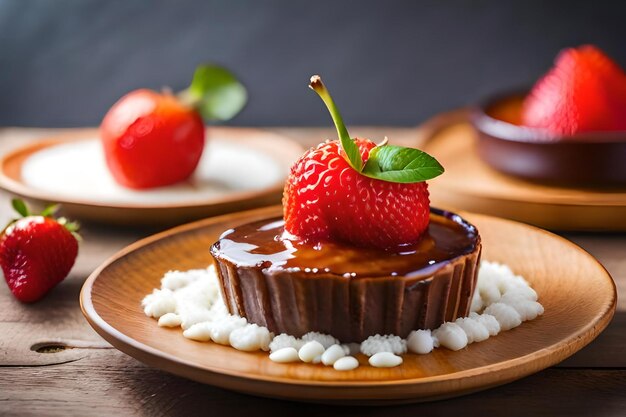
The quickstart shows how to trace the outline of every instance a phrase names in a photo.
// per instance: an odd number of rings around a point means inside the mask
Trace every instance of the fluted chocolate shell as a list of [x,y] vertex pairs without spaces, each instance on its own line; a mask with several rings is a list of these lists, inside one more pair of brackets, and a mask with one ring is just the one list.
[[244,225],[226,232],[212,247],[211,252],[216,262],[223,297],[230,313],[239,315],[277,334],[282,333],[299,336],[311,331],[331,334],[343,342],[359,342],[374,334],[393,334],[405,337],[414,329],[434,329],[444,322],[468,315],[476,281],[481,249],[480,236],[474,227],[453,213],[431,209],[431,220],[428,231],[420,243],[397,252],[390,252],[361,248],[330,242],[314,246],[281,239],[284,224],[277,218]]

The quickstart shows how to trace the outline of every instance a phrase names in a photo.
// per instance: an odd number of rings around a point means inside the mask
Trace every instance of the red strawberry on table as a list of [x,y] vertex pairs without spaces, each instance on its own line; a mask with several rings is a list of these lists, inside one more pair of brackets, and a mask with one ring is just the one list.
[[289,234],[306,241],[341,240],[360,246],[368,246],[388,249],[416,242],[426,230],[429,220],[429,200],[426,180],[441,174],[444,170],[435,159],[423,152],[415,149],[389,145],[385,141],[378,146],[366,139],[351,139],[336,107],[319,76],[313,76],[310,85],[323,99],[333,117],[340,139],[323,143],[305,153],[292,167],[285,185],[283,201],[285,229]]
[[17,299],[23,302],[32,302],[37,301],[67,276],[74,264],[78,251],[78,244],[76,232],[78,228],[76,223],[68,222],[65,218],[56,219],[52,218],[53,207],[48,208],[40,215],[30,215],[22,200],[13,200],[13,205],[17,212],[23,216],[9,224],[0,238],[0,265],[6,281],[11,291]]
[[170,185],[189,178],[197,166],[203,152],[205,141],[205,129],[202,117],[208,120],[226,120],[231,118],[241,110],[246,100],[246,90],[227,69],[216,66],[201,66],[196,70],[191,86],[177,95],[167,92],[160,93],[146,89],[141,89],[130,92],[115,103],[105,116],[100,127],[100,134],[108,167],[115,180],[127,188],[142,189]]
[[566,49],[559,54],[552,69],[541,79],[537,82],[525,100],[522,112],[523,123],[528,126],[545,129],[556,134],[570,135],[582,132],[626,130],[626,74],[613,60],[596,47],[588,45]]

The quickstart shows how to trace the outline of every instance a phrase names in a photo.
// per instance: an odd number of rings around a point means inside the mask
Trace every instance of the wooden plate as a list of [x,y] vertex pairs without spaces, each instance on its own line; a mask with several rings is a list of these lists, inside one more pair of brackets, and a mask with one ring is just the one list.
[[439,348],[429,355],[406,355],[404,364],[396,368],[371,368],[363,356],[359,357],[362,366],[353,371],[339,372],[329,367],[307,364],[278,364],[269,360],[267,352],[247,353],[217,344],[195,342],[184,338],[180,329],[159,328],[154,320],[145,316],[140,305],[141,299],[160,283],[160,278],[166,271],[206,267],[211,261],[208,248],[224,230],[245,222],[278,215],[280,207],[269,207],[195,222],[149,237],[124,249],[98,268],[86,281],[81,291],[81,305],[84,315],[97,332],[118,349],[152,366],[201,382],[256,395],[301,401],[376,404],[425,401],[455,396],[510,382],[560,362],[590,342],[607,326],[615,311],[616,289],[607,271],[590,255],[569,241],[531,226],[481,215],[465,213],[466,218],[477,226],[483,238],[485,259],[509,264],[515,272],[523,274],[536,290],[545,309],[544,315],[517,328],[457,352]]
[[438,116],[423,126],[420,137],[426,142],[420,147],[439,159],[446,170],[445,174],[429,182],[432,204],[446,208],[466,210],[507,218],[554,230],[607,231],[626,231],[626,189],[571,188],[546,185],[530,182],[500,173],[487,166],[479,157],[475,149],[476,132],[468,120],[468,112],[457,111]]
[[0,187],[41,205],[51,202],[62,203],[65,214],[74,218],[107,223],[134,225],[150,225],[179,224],[189,220],[251,208],[279,203],[285,179],[291,164],[304,152],[303,148],[292,140],[271,132],[248,128],[212,127],[207,130],[207,148],[191,180],[177,185],[142,191],[134,191],[116,185],[105,164],[96,129],[86,129],[61,136],[41,140],[18,149],[4,156],[0,161]]

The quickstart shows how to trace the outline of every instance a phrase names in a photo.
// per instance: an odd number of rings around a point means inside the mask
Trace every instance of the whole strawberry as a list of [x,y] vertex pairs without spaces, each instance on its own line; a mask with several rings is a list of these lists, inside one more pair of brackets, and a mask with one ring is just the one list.
[[[404,184],[385,181],[364,176],[352,169],[342,155],[340,143],[336,140],[322,144],[304,154],[292,168],[285,185],[283,204],[286,229],[293,235],[306,237],[307,240],[341,240],[360,246],[369,246],[389,248],[417,241],[429,224],[429,197],[426,182]],[[370,150],[375,147],[374,143],[366,139],[356,139],[363,159],[367,160]]]
[[200,161],[205,145],[205,128],[203,119],[224,121],[234,117],[244,106],[247,98],[246,90],[227,69],[213,65],[204,65],[197,68],[190,87],[175,95],[171,91],[159,92],[146,89],[135,90],[127,94],[114,104],[104,117],[100,127],[100,135],[104,150],[105,159],[110,172],[117,183],[128,188],[141,189],[165,186],[185,180],[191,176]]
[[318,76],[313,76],[310,85],[324,100],[335,122],[340,139],[324,143],[304,154],[292,167],[284,188],[283,201],[285,228],[288,233],[302,240],[313,242],[328,240],[340,240],[359,246],[366,246],[389,249],[417,242],[428,227],[429,219],[429,195],[425,181],[442,173],[443,169],[434,158],[416,149],[387,145],[385,141],[378,146],[366,139],[351,139],[331,98]]
[[171,94],[162,94],[142,88],[126,94],[109,110],[102,122],[100,131],[107,164],[114,179],[120,184],[129,188],[139,189],[169,185],[186,179],[193,173],[203,152],[205,140],[205,129],[201,116],[191,107],[183,104]]
[[67,276],[74,264],[78,253],[78,244],[76,232],[78,227],[76,223],[68,222],[65,218],[56,219],[52,218],[53,207],[49,207],[40,215],[31,215],[21,200],[13,200],[13,206],[22,217],[9,224],[0,238],[0,265],[9,288],[17,299],[23,302],[33,302],[40,299]]
[[619,131],[626,130],[626,74],[615,62],[595,46],[585,45],[578,48],[565,49],[556,58],[554,67],[541,79],[537,82],[525,100],[522,112],[523,123],[528,126],[545,129],[555,134],[570,135],[583,132],[606,131]]

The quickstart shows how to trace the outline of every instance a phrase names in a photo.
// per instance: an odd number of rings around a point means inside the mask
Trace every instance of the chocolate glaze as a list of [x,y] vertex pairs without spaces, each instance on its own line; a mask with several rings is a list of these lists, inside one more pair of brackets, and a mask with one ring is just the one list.
[[217,264],[222,293],[230,312],[245,317],[251,322],[267,327],[274,333],[286,333],[296,336],[312,331],[332,334],[343,342],[361,341],[373,334],[394,334],[406,337],[411,330],[437,327],[442,323],[468,314],[472,295],[475,287],[478,260],[480,256],[480,238],[475,228],[454,214],[431,208],[431,220],[428,230],[419,242],[390,251],[355,247],[335,242],[310,244],[284,238],[283,219],[275,218],[246,224],[225,232],[210,250]]

